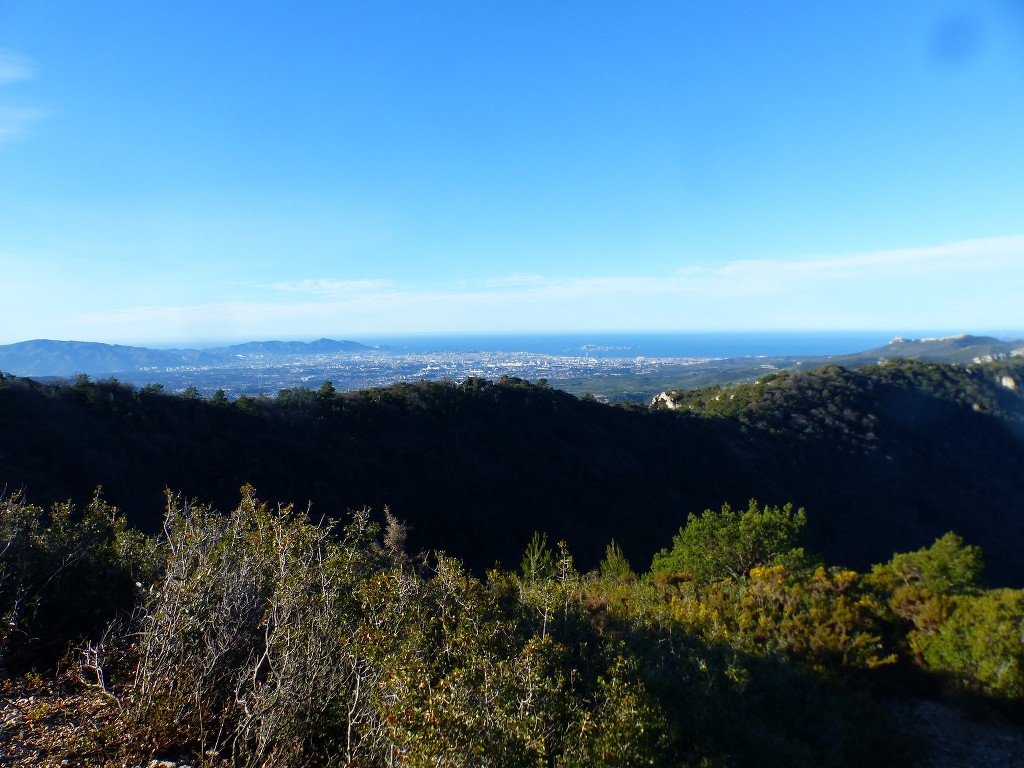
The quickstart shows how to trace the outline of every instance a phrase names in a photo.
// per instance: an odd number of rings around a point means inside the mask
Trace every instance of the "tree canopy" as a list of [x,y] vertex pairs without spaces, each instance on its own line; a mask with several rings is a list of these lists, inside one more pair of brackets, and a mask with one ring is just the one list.
[[730,578],[743,578],[756,566],[774,564],[794,564],[805,560],[803,549],[797,546],[800,534],[807,521],[806,512],[802,507],[794,512],[792,503],[782,507],[766,505],[762,507],[752,498],[746,511],[736,511],[726,502],[718,512],[707,508],[700,516],[690,513],[686,524],[673,539],[672,550],[662,549],[653,559],[652,568],[653,572],[676,572],[688,574],[695,581],[707,582]]

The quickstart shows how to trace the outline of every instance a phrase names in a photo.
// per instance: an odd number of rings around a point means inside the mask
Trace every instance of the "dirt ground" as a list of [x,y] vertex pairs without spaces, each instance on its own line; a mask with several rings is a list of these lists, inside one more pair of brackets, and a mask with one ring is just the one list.
[[103,694],[68,680],[57,681],[34,678],[15,678],[0,681],[0,766],[123,766],[122,742],[117,705]]
[[994,712],[971,714],[947,704],[933,701],[913,700],[909,705],[911,718],[923,743],[930,747],[930,752],[921,763],[921,768],[1024,768],[1024,727],[1010,723]]

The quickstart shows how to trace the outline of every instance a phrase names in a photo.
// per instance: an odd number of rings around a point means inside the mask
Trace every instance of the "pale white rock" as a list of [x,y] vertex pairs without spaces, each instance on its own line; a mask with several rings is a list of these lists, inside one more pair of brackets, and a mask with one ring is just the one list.
[[669,409],[677,409],[679,406],[667,392],[662,392],[654,397],[651,402],[651,407],[663,406]]

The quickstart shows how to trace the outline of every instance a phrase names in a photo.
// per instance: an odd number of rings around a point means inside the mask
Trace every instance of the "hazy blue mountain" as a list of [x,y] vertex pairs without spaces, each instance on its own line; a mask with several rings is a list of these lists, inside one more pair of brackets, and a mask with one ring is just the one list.
[[373,349],[371,347],[353,341],[322,338],[311,342],[289,341],[254,341],[209,351],[224,352],[234,355],[242,354],[295,355],[322,354]]
[[231,346],[203,349],[158,349],[77,341],[63,341],[39,339],[0,346],[0,370],[23,376],[69,376],[81,373],[97,376],[169,368],[186,365],[226,363],[237,361],[239,356],[259,355],[272,356],[323,354],[371,349],[355,341],[322,339],[313,342],[285,341],[250,342]]
[[83,372],[102,374],[118,371],[141,370],[151,367],[164,367],[182,364],[186,360],[187,350],[158,350],[127,346],[77,341],[59,341],[39,339],[0,346],[0,369],[17,375],[36,376],[65,376]]

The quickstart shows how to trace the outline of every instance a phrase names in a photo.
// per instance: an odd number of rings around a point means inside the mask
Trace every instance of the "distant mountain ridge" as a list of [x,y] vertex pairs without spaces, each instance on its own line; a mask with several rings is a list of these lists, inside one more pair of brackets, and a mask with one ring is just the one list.
[[965,334],[952,336],[933,338],[911,339],[900,337],[895,338],[885,346],[863,352],[863,356],[874,356],[880,359],[890,359],[896,357],[937,362],[958,363],[984,362],[1009,357],[1024,357],[1024,340],[1004,341],[988,336],[976,336]]
[[[355,389],[369,384],[347,385],[338,379],[337,369],[315,363],[316,356],[323,356],[322,363],[334,354],[392,349],[384,345],[369,346],[354,341],[323,338],[311,342],[266,340],[202,349],[158,349],[79,341],[34,340],[0,346],[0,371],[45,381],[84,374],[97,379],[111,376],[138,385],[155,382],[179,392],[192,384],[211,391],[219,387],[236,396],[255,384],[252,375],[257,368],[284,370],[293,363],[303,361],[305,378],[296,378],[293,371],[259,380],[260,392],[305,384],[310,378],[333,379],[340,388]],[[937,338],[911,339],[897,337],[884,346],[848,354],[767,356],[724,358],[698,366],[684,365],[653,379],[648,374],[603,376],[594,370],[577,379],[560,380],[545,373],[530,378],[550,378],[556,385],[578,395],[588,391],[617,400],[643,401],[660,391],[755,380],[763,374],[763,369],[806,369],[830,363],[857,366],[898,358],[961,364],[1024,356],[1024,340],[1006,341],[987,336],[960,335]],[[392,378],[393,382],[423,376],[396,369]]]
[[354,341],[346,340],[334,340],[326,338],[321,338],[312,342],[290,341],[257,341],[228,346],[222,349],[231,354],[254,354],[258,353],[273,354],[294,354],[327,353],[344,351],[367,350],[375,348]]
[[322,338],[311,342],[291,341],[256,341],[222,347],[202,349],[156,349],[92,342],[37,339],[8,345],[0,345],[0,370],[22,376],[67,376],[84,373],[94,376],[143,371],[187,365],[224,363],[237,361],[240,356],[281,356],[331,353],[366,350],[375,348],[353,341]]

